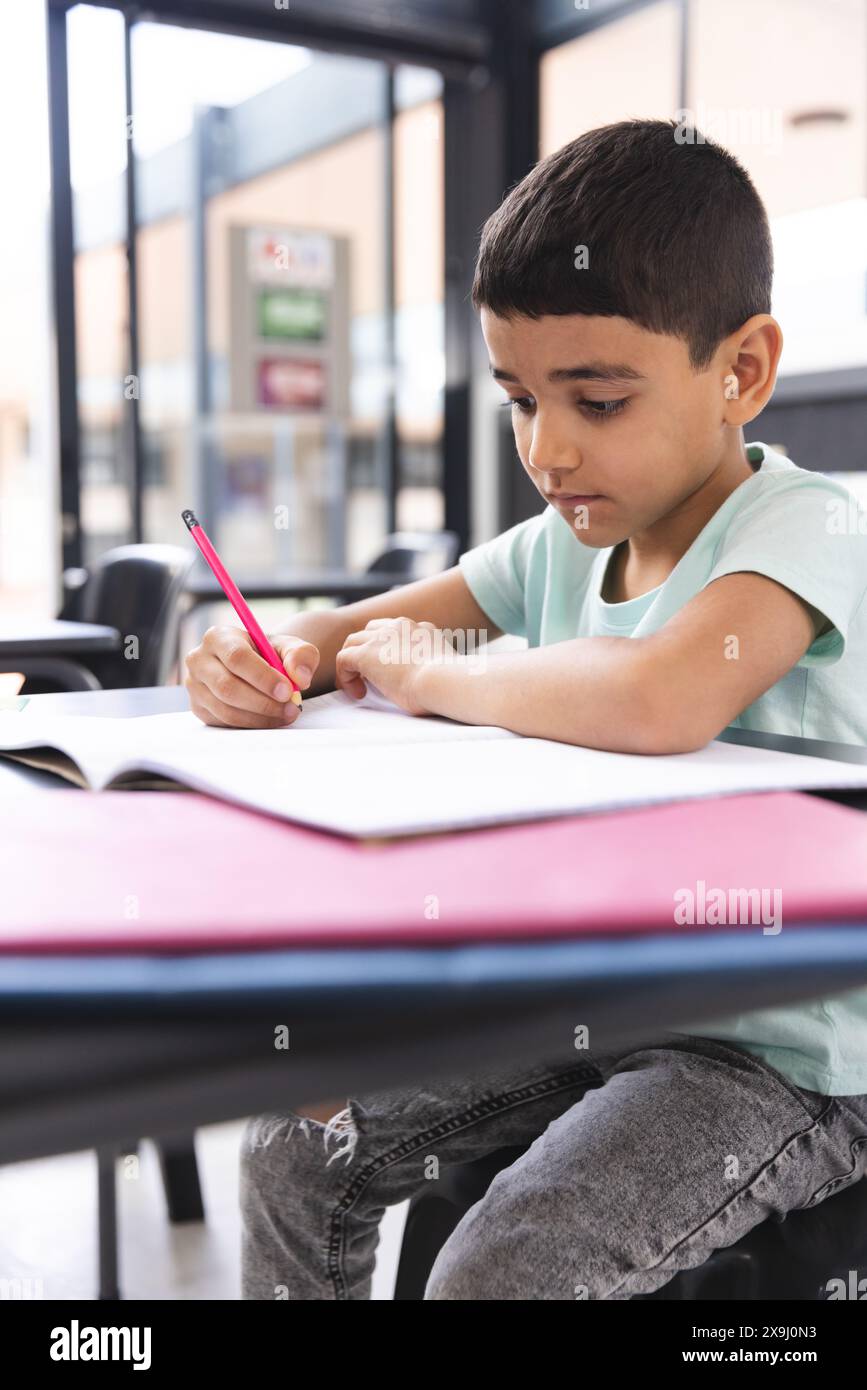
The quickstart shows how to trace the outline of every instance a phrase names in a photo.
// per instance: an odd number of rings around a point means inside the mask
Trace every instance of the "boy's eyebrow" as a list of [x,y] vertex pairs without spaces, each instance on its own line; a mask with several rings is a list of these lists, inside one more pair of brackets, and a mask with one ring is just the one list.
[[[552,383],[559,383],[582,380],[606,382],[617,382],[645,380],[645,376],[627,364],[613,364],[601,362],[593,362],[580,366],[556,369],[548,373],[547,380]],[[520,379],[509,371],[491,366],[490,371],[495,380],[516,382]]]

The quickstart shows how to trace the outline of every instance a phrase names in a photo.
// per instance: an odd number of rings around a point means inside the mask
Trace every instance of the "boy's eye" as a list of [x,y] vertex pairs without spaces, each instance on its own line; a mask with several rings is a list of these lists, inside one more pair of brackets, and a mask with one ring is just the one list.
[[627,406],[629,397],[616,400],[600,401],[592,401],[586,400],[579,402],[580,407],[587,412],[591,418],[605,420],[620,413]]
[[[598,401],[582,400],[577,401],[579,409],[585,412],[588,417],[597,420],[605,420],[617,415],[625,409],[629,402],[629,398],[622,398],[617,400]],[[525,396],[520,398],[510,398],[502,403],[503,407],[510,409],[515,408],[521,413],[529,413],[534,404],[533,399]]]

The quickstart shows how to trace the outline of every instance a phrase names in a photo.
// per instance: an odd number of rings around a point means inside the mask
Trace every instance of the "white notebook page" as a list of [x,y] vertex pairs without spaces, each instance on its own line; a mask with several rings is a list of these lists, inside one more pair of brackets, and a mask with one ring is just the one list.
[[867,766],[714,742],[698,752],[658,757],[610,753],[516,735],[509,731],[404,714],[375,696],[359,703],[339,692],[310,700],[294,726],[275,730],[226,730],[205,726],[191,712],[130,719],[74,718],[28,719],[26,714],[0,716],[0,748],[49,743],[72,755],[95,787],[121,772],[143,769],[174,777],[190,787],[300,823],[358,836],[401,835],[466,828],[699,797],[755,791],[867,786]]
[[131,770],[157,760],[171,770],[175,760],[191,761],[195,768],[233,771],[247,761],[264,769],[272,759],[296,755],[301,748],[354,747],[471,740],[515,740],[521,737],[500,727],[467,725],[433,716],[414,717],[401,710],[372,687],[360,702],[338,690],[306,701],[298,719],[288,728],[255,730],[223,729],[206,725],[190,712],[128,718],[63,716],[41,716],[37,710],[0,716],[0,750],[40,746],[56,747],[74,759],[93,788],[100,788],[122,770]]

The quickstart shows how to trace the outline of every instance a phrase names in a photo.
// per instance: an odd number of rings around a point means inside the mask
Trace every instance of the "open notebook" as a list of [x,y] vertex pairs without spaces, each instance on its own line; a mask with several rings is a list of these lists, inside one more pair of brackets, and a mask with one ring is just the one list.
[[410,717],[370,686],[362,702],[337,691],[307,700],[299,720],[290,728],[274,730],[227,730],[204,726],[191,712],[134,718],[40,716],[37,710],[0,713],[0,752],[58,772],[91,789],[165,785],[165,780],[298,823],[359,837],[397,836],[498,824],[708,796],[772,790],[866,787],[867,766],[713,742],[697,753],[652,757],[603,752],[518,735],[498,727],[464,725],[434,716]]

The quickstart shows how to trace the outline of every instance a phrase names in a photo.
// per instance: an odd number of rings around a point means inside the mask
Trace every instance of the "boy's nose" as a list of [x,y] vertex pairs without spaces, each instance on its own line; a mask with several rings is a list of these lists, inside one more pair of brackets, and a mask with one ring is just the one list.
[[535,455],[530,457],[535,480],[542,489],[549,493],[566,493],[580,489],[570,487],[573,482],[577,483],[581,470],[581,460],[571,457],[566,461],[546,459],[540,462],[534,462]]
[[581,467],[581,458],[573,440],[553,433],[549,430],[545,432],[536,431],[531,442],[528,458],[531,467],[542,476],[542,481],[546,483],[551,480],[550,490],[559,491],[558,479],[562,476],[567,477]]

